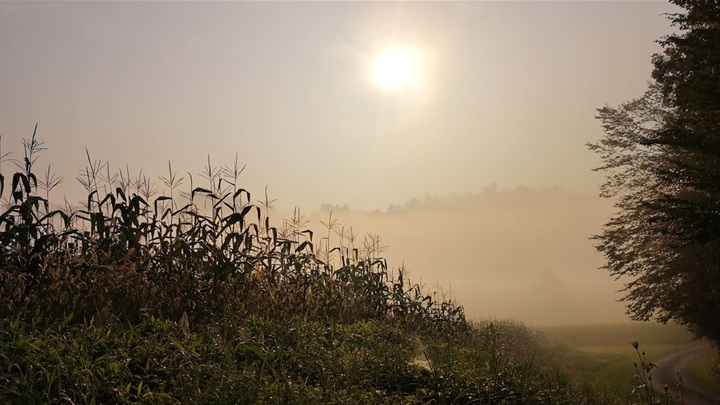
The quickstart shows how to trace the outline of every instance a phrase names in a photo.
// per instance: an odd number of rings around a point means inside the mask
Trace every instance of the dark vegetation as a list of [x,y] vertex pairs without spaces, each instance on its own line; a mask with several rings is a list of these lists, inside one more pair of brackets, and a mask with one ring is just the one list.
[[[380,255],[383,247],[379,237],[369,235],[360,243],[330,216],[317,246],[299,213],[276,229],[267,216],[272,200],[253,204],[249,192],[237,187],[238,165],[216,169],[208,163],[204,173],[205,188],[191,184],[186,193],[179,190],[184,179],[171,172],[161,179],[167,188],[160,196],[146,177],[110,172],[109,165],[91,159],[79,179],[89,192],[82,209],[50,209],[50,193],[60,180],[48,172],[39,179],[33,169],[43,145],[34,136],[24,141],[24,156],[9,182],[0,232],[1,253],[0,289],[0,403],[413,403],[556,404],[626,403],[629,398],[657,404],[661,398],[609,391],[573,377],[595,359],[573,356],[573,350],[549,346],[540,332],[512,322],[467,323],[462,308],[409,282],[402,268],[394,278]],[[559,335],[574,339],[575,332],[559,331]],[[340,245],[330,249],[332,239]]]
[[604,107],[598,111],[606,136],[589,147],[601,156],[607,181],[602,187],[602,195],[614,199],[617,212],[605,225],[602,233],[596,237],[599,251],[607,258],[606,269],[616,277],[629,276],[626,288],[629,314],[636,320],[658,319],[661,323],[671,320],[686,326],[697,335],[720,343],[720,253],[720,73],[720,5],[717,1],[673,0],[683,11],[669,17],[678,31],[660,40],[664,52],[653,57],[653,82],[644,97],[616,107]]
[[52,209],[50,193],[61,180],[48,172],[38,178],[35,169],[42,143],[34,135],[23,142],[24,154],[12,176],[2,177],[4,208],[0,223],[0,403],[393,403],[576,404],[601,402],[601,398],[573,383],[553,365],[551,352],[541,348],[539,332],[511,322],[468,323],[461,307],[410,282],[401,268],[395,277],[381,257],[381,239],[371,235],[359,241],[329,217],[322,237],[305,228],[299,213],[276,228],[268,216],[271,200],[253,203],[250,193],[238,186],[239,165],[216,168],[208,162],[200,185],[169,170],[161,195],[145,175],[131,176],[128,169],[113,174],[107,164],[90,158],[79,179],[88,192],[81,208]]

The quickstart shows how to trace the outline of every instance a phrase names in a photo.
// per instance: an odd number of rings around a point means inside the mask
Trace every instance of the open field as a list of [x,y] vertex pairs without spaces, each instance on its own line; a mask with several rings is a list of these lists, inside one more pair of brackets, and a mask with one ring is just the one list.
[[[632,345],[632,341],[638,341],[640,354],[645,353],[645,362],[652,362],[669,354],[685,349],[697,343],[689,332],[676,325],[665,325],[650,323],[628,323],[624,324],[550,327],[543,328],[543,332],[549,344],[553,346],[559,363],[573,381],[590,385],[593,389],[604,392],[615,398],[632,398],[634,390],[638,389],[639,381],[635,376],[639,373],[635,366],[642,361]],[[693,376],[685,376],[697,381],[698,386],[709,387],[713,378],[710,373],[710,359],[704,359],[703,363],[694,368]]]
[[[568,374],[579,382],[587,382],[598,388],[623,398],[629,397],[637,387],[639,382],[634,376],[638,373],[634,365],[641,362],[630,344],[623,346],[605,346],[587,347],[573,351],[569,355],[573,360],[568,369]],[[641,347],[645,352],[649,361],[683,349],[693,344],[652,344]]]
[[585,325],[557,326],[540,328],[548,341],[578,348],[613,346],[629,346],[634,341],[640,342],[643,346],[653,344],[684,344],[693,341],[692,334],[679,325],[669,324],[659,324],[651,322],[626,322],[628,323]]

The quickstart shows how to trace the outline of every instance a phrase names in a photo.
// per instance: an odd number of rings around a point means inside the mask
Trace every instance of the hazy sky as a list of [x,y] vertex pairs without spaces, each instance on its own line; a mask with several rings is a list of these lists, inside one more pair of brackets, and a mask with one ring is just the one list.
[[[347,203],[358,209],[376,209],[424,195],[474,192],[496,181],[501,187],[555,185],[571,190],[595,193],[600,178],[589,170],[599,162],[583,145],[601,136],[594,109],[641,95],[651,70],[650,56],[660,48],[654,41],[671,30],[662,13],[673,10],[666,2],[221,2],[0,2],[0,130],[5,148],[17,150],[18,140],[30,135],[36,121],[49,150],[42,163],[52,162],[58,173],[72,179],[83,166],[87,147],[93,156],[119,166],[161,175],[170,159],[180,171],[200,171],[208,153],[219,165],[231,162],[237,151],[240,162],[248,164],[244,184],[259,192],[266,184],[282,206],[315,209],[322,203]],[[373,62],[385,49],[392,46],[417,52],[419,69],[411,84],[392,90],[382,89],[371,77]]]
[[[230,164],[235,157],[248,166],[240,181],[259,198],[265,186],[287,213],[296,205],[311,213],[324,203],[348,204],[354,211],[382,209],[422,196],[462,196],[412,212],[389,214],[343,213],[346,224],[384,236],[393,268],[404,261],[411,272],[431,287],[436,281],[449,286],[471,316],[498,316],[540,323],[624,320],[622,305],[612,304],[621,285],[597,268],[603,263],[587,237],[598,232],[611,211],[597,196],[601,176],[590,170],[600,162],[584,145],[603,136],[594,110],[641,96],[650,77],[652,54],[661,50],[655,41],[672,30],[663,13],[675,11],[667,2],[605,2],[82,2],[0,2],[0,132],[3,149],[19,157],[21,138],[30,136],[35,122],[48,150],[38,163],[67,178],[60,192],[81,197],[75,177],[86,162],[85,147],[95,159],[109,160],[113,169],[127,166],[154,176],[165,175],[168,159],[180,173],[200,171],[209,154],[217,165]],[[413,58],[413,74],[395,89],[383,88],[373,76],[374,64],[389,48]],[[471,197],[494,182],[501,186],[498,199]],[[537,191],[554,185],[565,191]],[[536,190],[514,189],[521,184]]]

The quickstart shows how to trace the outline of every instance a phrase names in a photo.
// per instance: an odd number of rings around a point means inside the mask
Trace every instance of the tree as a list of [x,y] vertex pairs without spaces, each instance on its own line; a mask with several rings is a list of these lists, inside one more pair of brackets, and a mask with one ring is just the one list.
[[598,110],[605,134],[601,141],[587,145],[601,156],[603,165],[596,169],[606,173],[606,181],[601,187],[601,196],[614,198],[617,212],[604,226],[596,247],[606,258],[605,269],[618,278],[630,277],[625,286],[628,314],[635,320],[657,319],[662,322],[672,320],[685,325],[696,334],[720,343],[720,1],[671,0],[685,11],[668,16],[678,31],[660,40],[664,52],[653,57],[653,81],[644,96],[617,107],[605,107]]

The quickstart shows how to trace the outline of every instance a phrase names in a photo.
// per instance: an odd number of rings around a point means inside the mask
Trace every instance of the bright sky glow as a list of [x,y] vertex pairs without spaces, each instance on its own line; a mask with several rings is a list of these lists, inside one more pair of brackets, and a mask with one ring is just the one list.
[[266,185],[281,207],[301,206],[309,212],[324,203],[348,204],[355,209],[382,209],[428,193],[442,195],[470,193],[495,182],[502,186],[554,186],[595,194],[601,177],[590,169],[600,164],[584,144],[597,140],[603,131],[595,118],[596,108],[620,103],[643,94],[650,75],[652,54],[661,49],[655,41],[672,29],[663,14],[675,10],[664,2],[258,2],[0,2],[0,132],[3,150],[21,157],[20,143],[39,121],[39,135],[47,148],[38,162],[66,179],[54,194],[78,193],[71,201],[81,200],[83,191],[75,177],[86,161],[86,147],[94,158],[110,161],[113,170],[126,167],[156,177],[166,175],[168,159],[183,173],[197,173],[209,154],[216,165],[228,164],[238,155],[241,164],[248,164],[241,185],[259,195]]
[[408,51],[398,50],[393,50],[381,54],[375,61],[373,68],[373,77],[377,84],[386,89],[394,89],[400,87],[413,79],[417,72],[418,66],[417,57]]

